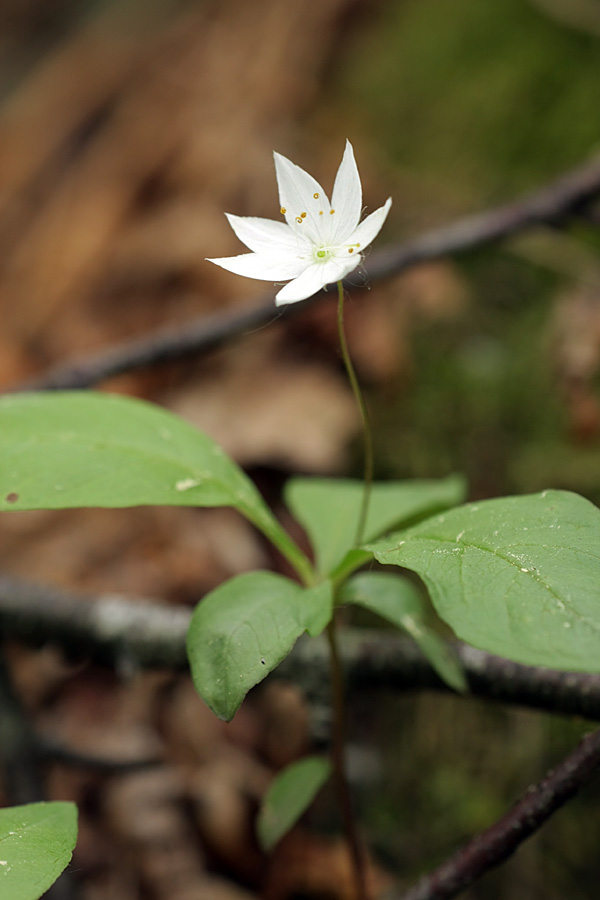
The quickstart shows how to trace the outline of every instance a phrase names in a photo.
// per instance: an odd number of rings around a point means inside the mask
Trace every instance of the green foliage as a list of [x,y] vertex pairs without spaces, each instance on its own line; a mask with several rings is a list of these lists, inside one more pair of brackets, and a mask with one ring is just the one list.
[[266,851],[270,851],[298,820],[310,805],[318,792],[331,774],[331,763],[325,758],[312,756],[301,760],[287,767],[273,781],[263,800],[257,821],[257,833],[261,847]]
[[328,582],[309,588],[304,588],[282,576],[267,572],[251,572],[232,579],[203,598],[194,611],[188,633],[187,646],[193,681],[197,691],[218,717],[230,721],[248,691],[263,679],[288,655],[298,637],[307,630],[312,636],[321,632],[331,618],[332,604],[332,589]]
[[38,900],[53,883],[70,861],[77,836],[77,810],[74,804],[65,802],[47,802],[0,809],[0,895],[3,900]]
[[266,534],[304,576],[311,572],[309,563],[272,516],[253,484],[236,464],[208,437],[178,417],[155,405],[131,398],[94,392],[57,392],[8,395],[0,399],[0,452],[3,464],[0,473],[0,510],[52,509],[80,507],[129,507],[143,505],[204,506],[233,506]]
[[[117,507],[152,504],[199,506],[229,505],[239,510],[283,552],[303,579],[303,585],[270,571],[241,574],[210,593],[194,610],[188,634],[188,654],[195,688],[218,717],[230,721],[250,689],[261,681],[286,657],[301,634],[318,635],[331,621],[334,599],[362,606],[380,615],[413,637],[442,679],[459,692],[467,688],[459,663],[428,622],[426,608],[415,586],[402,577],[376,571],[346,578],[373,554],[379,562],[410,568],[424,580],[439,616],[470,644],[524,663],[590,671],[600,671],[598,596],[600,580],[600,511],[579,496],[561,491],[453,507],[464,498],[463,478],[373,484],[366,533],[370,546],[353,548],[363,488],[360,481],[292,478],[286,489],[287,502],[312,541],[320,579],[317,583],[310,563],[272,516],[251,481],[208,437],[166,411],[137,400],[103,393],[20,394],[0,399],[0,510],[89,506]],[[75,837],[72,807],[68,804],[42,804],[24,809],[38,818],[7,819],[0,879],[17,878],[12,900],[36,899],[68,862]],[[259,836],[264,848],[272,847],[304,811],[329,774],[329,765],[321,759],[305,760],[280,775],[270,791],[259,819]],[[25,849],[20,870],[12,839],[23,832],[17,848]],[[403,527],[391,537],[376,539],[390,529]]]
[[595,672],[600,671],[599,639],[600,635],[600,511],[583,498],[569,492],[547,491],[540,494],[492,500],[464,505],[381,541],[371,547],[380,563],[404,566],[418,573],[429,589],[436,611],[462,639],[480,648],[526,664]]
[[[334,577],[342,571],[350,571],[369,558],[369,554],[358,551],[348,552],[353,545],[360,510],[363,488],[362,482],[353,480],[316,478],[292,478],[286,485],[285,498],[292,511],[309,535],[315,552],[317,571]],[[438,510],[446,509],[464,500],[465,488],[464,480],[456,475],[444,479],[379,483],[373,484],[365,532],[366,540],[371,540],[395,526],[417,520]]]
[[468,691],[468,685],[459,662],[448,646],[433,629],[427,620],[427,611],[421,595],[415,586],[409,581],[401,576],[378,572],[372,573],[361,573],[349,580],[340,593],[340,601],[359,605],[376,613],[413,638],[442,680],[455,690],[462,692]]

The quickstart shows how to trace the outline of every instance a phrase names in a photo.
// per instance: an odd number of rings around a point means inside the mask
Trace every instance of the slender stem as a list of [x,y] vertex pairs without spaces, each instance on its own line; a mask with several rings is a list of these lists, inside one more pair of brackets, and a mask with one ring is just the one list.
[[334,780],[345,834],[352,860],[356,881],[356,900],[369,900],[366,879],[365,857],[358,834],[346,771],[345,747],[346,735],[346,708],[344,684],[337,640],[335,618],[327,625],[327,635],[330,653],[330,664],[333,710],[332,759]]
[[360,546],[363,542],[364,535],[369,507],[373,477],[373,448],[372,437],[368,413],[362,392],[351,360],[345,335],[343,312],[344,295],[342,282],[338,281],[338,332],[341,351],[345,367],[352,390],[358,406],[362,421],[364,448],[364,476],[363,493],[355,540],[356,546]]
[[[330,656],[333,711],[332,757],[334,778],[345,832],[355,872],[357,900],[369,900],[366,881],[365,860],[358,834],[347,777],[345,754],[346,726],[346,706],[343,676],[338,652],[335,617],[327,627]],[[354,545],[360,546],[363,542],[369,506],[373,476],[373,453],[372,438],[367,409],[350,356],[345,334],[343,312],[344,297],[343,284],[338,281],[338,334],[342,356],[349,381],[361,415],[364,446],[364,476],[362,497]]]

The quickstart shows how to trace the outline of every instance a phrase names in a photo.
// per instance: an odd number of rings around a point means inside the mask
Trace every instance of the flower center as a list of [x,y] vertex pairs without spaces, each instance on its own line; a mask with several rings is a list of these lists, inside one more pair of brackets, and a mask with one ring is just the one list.
[[326,246],[321,246],[313,249],[313,259],[318,263],[323,263],[330,259],[334,254],[334,249]]

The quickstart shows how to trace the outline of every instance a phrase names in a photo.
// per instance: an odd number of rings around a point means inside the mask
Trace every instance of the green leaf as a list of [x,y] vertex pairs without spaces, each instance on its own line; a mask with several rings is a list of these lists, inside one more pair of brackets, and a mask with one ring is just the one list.
[[441,679],[457,692],[467,692],[468,685],[460,663],[450,648],[428,623],[426,607],[418,590],[411,582],[399,575],[390,575],[386,573],[375,572],[359,574],[348,581],[342,590],[340,596],[341,602],[356,604],[376,613],[412,637]]
[[318,792],[331,775],[331,764],[326,758],[312,756],[292,764],[278,774],[272,783],[264,798],[257,820],[257,833],[260,845],[266,851],[270,851],[298,820],[310,805]]
[[236,508],[260,529],[288,558],[303,577],[310,579],[311,565],[273,517],[253,484],[217,444],[194,427],[166,410],[138,399],[102,393],[72,391],[7,395],[0,399],[0,510],[52,509],[80,507],[127,507],[145,505],[206,506],[231,506]]
[[404,566],[418,573],[428,587],[437,612],[463,640],[479,648],[525,664],[594,672],[600,671],[600,510],[578,495],[561,491],[546,491],[540,494],[484,501],[466,505],[430,519],[410,529],[377,542],[371,548],[381,563]]
[[[316,558],[318,571],[324,574],[340,574],[341,570],[350,571],[369,558],[368,554],[354,550],[351,565],[345,565],[345,558],[353,546],[362,499],[363,481],[352,480],[311,478],[294,478],[287,482],[285,493],[286,502],[311,539]],[[371,540],[392,528],[460,503],[464,499],[465,487],[462,477],[452,476],[445,479],[378,483],[373,484],[365,534],[365,540]]]
[[77,836],[77,810],[75,804],[64,802],[47,802],[0,809],[0,895],[3,900],[36,900],[42,896],[69,863]]
[[332,586],[325,582],[315,587],[305,588],[282,576],[267,572],[252,572],[233,578],[204,597],[193,613],[188,633],[187,646],[193,681],[197,691],[217,716],[228,721],[232,718],[248,691],[263,679],[287,656],[299,636],[306,631],[313,635],[319,633],[332,617]]

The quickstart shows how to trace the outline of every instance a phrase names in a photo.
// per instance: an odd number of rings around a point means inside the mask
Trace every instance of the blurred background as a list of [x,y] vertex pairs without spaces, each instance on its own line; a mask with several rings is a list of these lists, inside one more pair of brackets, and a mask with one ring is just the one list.
[[[453,0],[251,0],[88,0],[4,0],[0,7],[0,384],[5,390],[71,359],[224,309],[251,307],[272,297],[271,284],[240,279],[203,261],[243,251],[222,213],[278,217],[272,149],[291,157],[330,190],[347,136],[354,143],[368,211],[393,194],[394,205],[377,247],[394,243],[539,187],[600,151],[600,3],[596,0]],[[457,259],[427,264],[352,294],[346,306],[349,343],[373,414],[378,478],[437,477],[456,471],[467,473],[473,498],[559,486],[600,501],[600,278],[597,228],[582,223],[567,230],[540,229]],[[49,772],[48,795],[78,801],[83,817],[71,881],[84,900],[219,900],[354,897],[329,798],[268,862],[252,843],[251,820],[271,773],[304,752],[310,741],[309,712],[299,692],[279,683],[256,692],[230,727],[214,722],[184,678],[168,673],[114,673],[64,658],[50,647],[36,654],[11,644],[5,649],[20,696],[37,726],[78,751],[132,760],[157,752],[167,763],[159,769],[114,776],[56,765]],[[378,885],[406,884],[495,817],[565,752],[591,724],[435,696],[359,698],[353,706],[359,804],[373,852],[373,876]],[[327,298],[291,320],[278,321],[211,354],[122,376],[101,386],[161,402],[203,428],[251,472],[270,501],[278,505],[281,485],[290,473],[360,475],[358,420],[337,352],[335,298]],[[281,565],[246,523],[229,510],[159,510],[14,513],[0,521],[0,566],[5,573],[91,593],[118,592],[191,605],[223,579],[255,567]],[[507,864],[464,895],[489,900],[590,897],[598,882],[597,828],[599,788],[574,802]],[[15,803],[5,778],[0,799]]]

